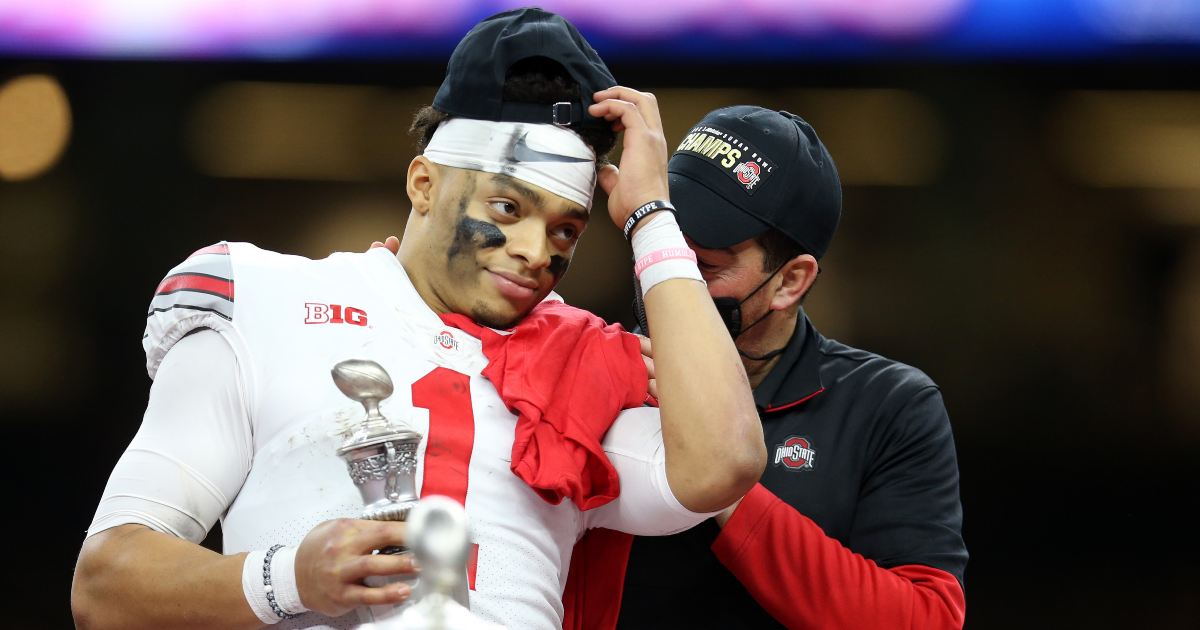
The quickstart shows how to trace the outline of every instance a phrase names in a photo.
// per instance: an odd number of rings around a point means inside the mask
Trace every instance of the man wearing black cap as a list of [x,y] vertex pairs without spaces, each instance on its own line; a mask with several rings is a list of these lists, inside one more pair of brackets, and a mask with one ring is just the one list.
[[[577,618],[562,598],[576,542],[590,529],[650,535],[679,532],[728,507],[754,486],[766,457],[747,378],[674,217],[668,210],[667,149],[653,96],[617,86],[601,60],[565,19],[537,8],[494,15],[471,31],[454,52],[442,89],[414,124],[422,152],[410,165],[407,184],[412,210],[397,257],[383,248],[316,261],[264,251],[246,243],[221,243],[201,249],[171,271],[154,293],[143,341],[153,385],[143,425],[112,473],[79,559],[71,598],[76,624],[83,629],[256,628],[276,623],[291,629],[344,629],[395,617],[411,586],[381,577],[413,573],[409,557],[374,551],[406,544],[403,522],[358,520],[363,505],[353,482],[369,484],[401,469],[414,475],[421,495],[446,495],[466,504],[472,546],[461,595],[474,614],[513,629],[557,630]],[[632,237],[634,256],[643,261],[643,295],[656,347],[660,409],[646,408],[647,373],[638,339],[560,301],[551,291],[565,272],[589,214],[596,179],[609,195],[609,216]],[[384,366],[396,388],[378,410],[425,436],[416,450],[381,454],[346,467],[336,449],[362,418],[363,408],[335,388],[328,368],[347,357],[363,357]],[[196,545],[220,517],[225,556]],[[624,129],[622,168],[596,166]]]
[[690,531],[668,537],[636,539],[631,553],[618,629],[715,628],[958,629],[966,612],[962,581],[968,554],[962,539],[956,456],[950,424],[937,386],[919,370],[822,337],[800,307],[814,280],[841,216],[841,188],[833,161],[809,124],[794,114],[741,105],[712,112],[688,133],[670,161],[670,191],[681,225],[750,377],[768,449],[768,465],[758,485],[735,506]]

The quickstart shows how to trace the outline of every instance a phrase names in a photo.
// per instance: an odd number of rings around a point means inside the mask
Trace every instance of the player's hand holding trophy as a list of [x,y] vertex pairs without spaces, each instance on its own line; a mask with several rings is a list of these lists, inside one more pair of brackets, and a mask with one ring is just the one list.
[[469,545],[464,508],[451,498],[437,496],[418,501],[415,489],[416,454],[422,436],[408,427],[385,418],[379,410],[379,404],[393,393],[393,384],[387,372],[376,362],[352,357],[338,363],[332,368],[333,381],[345,395],[364,404],[367,416],[336,452],[346,462],[350,476],[363,498],[364,508],[361,518],[371,520],[407,521],[409,546],[384,548],[378,553],[401,554],[413,553],[422,569],[419,580],[415,575],[373,576],[364,580],[367,586],[376,587],[407,580],[413,588],[414,596],[398,605],[359,607],[358,612],[365,630],[502,630],[501,626],[478,619],[469,612],[466,577],[466,564]]

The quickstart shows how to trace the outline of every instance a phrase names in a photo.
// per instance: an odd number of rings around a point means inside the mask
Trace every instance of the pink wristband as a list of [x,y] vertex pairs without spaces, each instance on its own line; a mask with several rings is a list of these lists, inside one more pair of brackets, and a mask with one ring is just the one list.
[[635,262],[635,273],[639,278],[645,269],[655,264],[669,260],[684,259],[694,263],[698,260],[695,253],[691,248],[684,247],[682,248],[669,248],[656,251],[645,256]]

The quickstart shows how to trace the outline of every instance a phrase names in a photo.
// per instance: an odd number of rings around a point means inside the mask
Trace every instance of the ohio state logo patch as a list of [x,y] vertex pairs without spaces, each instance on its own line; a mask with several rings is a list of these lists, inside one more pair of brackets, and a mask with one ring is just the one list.
[[443,330],[435,335],[433,340],[436,347],[449,351],[458,352],[460,348],[460,343],[449,330]]
[[445,328],[440,328],[434,333],[430,337],[433,349],[438,355],[448,358],[461,358],[466,355],[468,342],[464,342],[458,335],[463,335],[462,331]]
[[776,447],[774,457],[774,464],[783,466],[792,471],[812,470],[815,462],[815,452],[807,438],[799,436],[792,436]]

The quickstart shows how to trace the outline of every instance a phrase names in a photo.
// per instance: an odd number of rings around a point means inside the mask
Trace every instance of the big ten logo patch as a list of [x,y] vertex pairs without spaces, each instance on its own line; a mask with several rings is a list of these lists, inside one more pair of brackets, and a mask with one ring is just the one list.
[[795,471],[812,470],[815,462],[815,451],[806,437],[792,436],[776,447],[774,457],[774,464],[783,466],[789,470]]
[[333,304],[305,303],[306,315],[304,324],[347,324],[365,327],[368,326],[368,320],[367,313],[361,309]]

